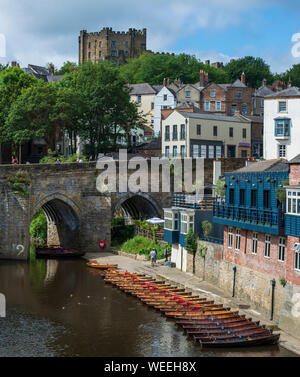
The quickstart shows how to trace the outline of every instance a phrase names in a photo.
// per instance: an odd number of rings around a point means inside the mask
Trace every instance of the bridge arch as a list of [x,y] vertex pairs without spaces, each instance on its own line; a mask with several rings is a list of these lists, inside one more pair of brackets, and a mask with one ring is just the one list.
[[49,247],[53,247],[78,248],[80,240],[79,236],[80,228],[80,219],[78,206],[69,198],[64,195],[58,193],[54,193],[43,198],[34,208],[31,219],[39,209],[42,209],[47,219],[47,244]]
[[126,193],[120,198],[116,204],[113,209],[113,215],[118,209],[122,208],[123,211],[126,217],[134,220],[150,218],[155,217],[161,217],[163,213],[162,209],[155,199],[151,196],[145,193]]

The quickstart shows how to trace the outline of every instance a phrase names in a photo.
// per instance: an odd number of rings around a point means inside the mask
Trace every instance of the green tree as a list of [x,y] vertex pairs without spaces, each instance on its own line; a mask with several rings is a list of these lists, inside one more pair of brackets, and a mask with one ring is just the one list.
[[12,105],[8,116],[5,122],[5,131],[4,129],[5,139],[16,145],[21,145],[33,139],[48,136],[55,134],[55,116],[54,112],[56,101],[56,87],[52,84],[47,84],[41,81],[39,81],[34,85],[24,90],[23,91]]
[[46,241],[47,239],[47,220],[45,215],[41,208],[35,215],[31,223],[30,228],[30,234],[33,239],[38,240]]
[[57,75],[64,75],[70,73],[76,72],[78,68],[78,65],[74,62],[66,61],[61,68],[54,73]]
[[240,79],[243,72],[245,73],[246,77],[247,87],[258,88],[262,85],[262,80],[266,79],[268,83],[272,83],[274,78],[271,72],[268,64],[261,58],[257,58],[250,56],[246,56],[246,57],[234,60],[225,65],[224,69],[227,73],[229,78],[232,83],[237,79]]
[[190,228],[188,233],[186,237],[186,250],[191,253],[193,254],[193,272],[195,275],[195,259],[198,248],[198,243],[199,239],[194,233],[192,228]]
[[283,81],[287,83],[290,79],[292,81],[292,85],[298,87],[300,87],[300,64],[297,64],[292,66],[292,68],[288,70],[279,77],[280,80]]

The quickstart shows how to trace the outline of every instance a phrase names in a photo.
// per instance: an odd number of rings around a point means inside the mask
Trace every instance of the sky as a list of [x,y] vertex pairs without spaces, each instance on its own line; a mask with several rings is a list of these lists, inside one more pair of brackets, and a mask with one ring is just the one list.
[[147,48],[153,51],[192,54],[202,61],[206,60],[227,62],[231,59],[250,55],[263,58],[270,66],[273,73],[280,73],[300,62],[300,57],[292,56],[292,48],[295,44],[292,40],[293,35],[300,32],[300,2],[292,0],[132,0],[0,0],[0,64],[15,60],[23,67],[32,64],[44,66],[51,61],[59,68],[67,60],[78,62],[78,38],[80,30],[84,29],[90,32],[100,31],[104,27],[111,27],[115,30],[125,31],[129,28],[147,28]]

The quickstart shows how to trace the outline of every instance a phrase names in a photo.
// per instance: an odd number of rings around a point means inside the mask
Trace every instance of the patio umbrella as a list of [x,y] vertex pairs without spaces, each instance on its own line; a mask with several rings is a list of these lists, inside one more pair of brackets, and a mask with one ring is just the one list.
[[153,224],[155,225],[156,224],[161,224],[165,222],[165,221],[159,218],[153,218],[145,221],[148,223]]

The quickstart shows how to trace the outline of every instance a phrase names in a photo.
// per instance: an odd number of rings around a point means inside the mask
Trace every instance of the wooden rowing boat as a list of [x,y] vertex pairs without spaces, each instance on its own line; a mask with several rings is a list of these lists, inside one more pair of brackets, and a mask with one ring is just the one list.
[[116,264],[101,264],[95,261],[90,261],[92,262],[88,262],[87,265],[88,267],[93,268],[100,269],[100,270],[117,269],[118,267],[118,265]]
[[81,257],[85,255],[85,252],[80,251],[73,249],[68,249],[64,248],[60,247],[62,248],[37,248],[36,251],[36,257],[39,258],[46,258],[50,259],[57,258],[74,258]]
[[199,341],[200,345],[204,348],[219,348],[250,347],[264,345],[269,344],[267,345],[272,345],[278,344],[279,339],[281,335],[269,335],[271,336],[266,336],[256,337],[254,336],[246,338],[241,338],[222,340],[216,341],[218,340],[211,340]]

